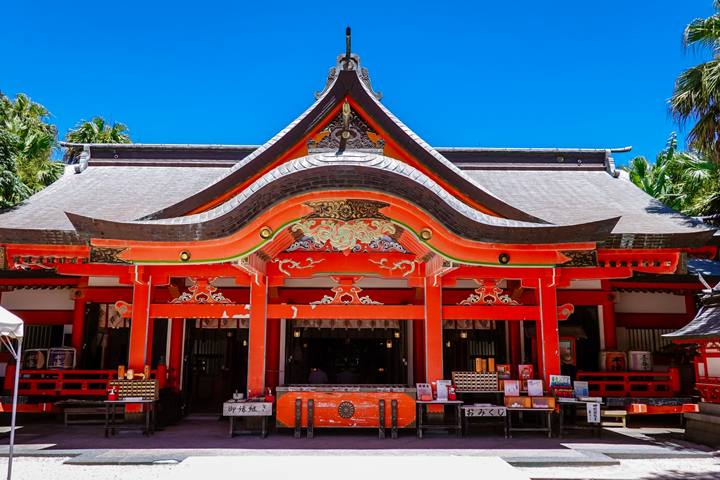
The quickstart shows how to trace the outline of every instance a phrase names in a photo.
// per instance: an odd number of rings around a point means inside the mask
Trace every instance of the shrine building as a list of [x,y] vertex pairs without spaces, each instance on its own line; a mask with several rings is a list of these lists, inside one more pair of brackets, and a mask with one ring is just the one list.
[[[306,383],[313,368],[323,369],[332,384],[344,369],[351,371],[358,384],[412,384],[450,378],[453,371],[475,370],[475,359],[493,359],[496,364],[532,364],[537,379],[560,373],[562,344],[580,370],[594,373],[601,350],[652,350],[656,365],[668,370],[661,348],[672,342],[661,337],[686,325],[696,315],[695,296],[703,287],[688,272],[696,262],[716,257],[715,229],[666,207],[622,177],[613,162],[613,149],[544,149],[444,148],[430,146],[385,108],[357,54],[340,54],[316,100],[296,120],[263,145],[61,144],[83,149],[81,160],[48,188],[0,214],[0,304],[27,322],[26,348],[75,347],[75,381],[49,386],[32,376],[44,368],[21,368],[20,394],[28,396],[28,405],[50,405],[62,396],[104,395],[108,380],[121,364],[136,371],[162,371],[161,387],[182,396],[185,411],[211,411],[237,391],[251,398],[279,385]],[[692,385],[694,372],[688,367],[681,381]]]

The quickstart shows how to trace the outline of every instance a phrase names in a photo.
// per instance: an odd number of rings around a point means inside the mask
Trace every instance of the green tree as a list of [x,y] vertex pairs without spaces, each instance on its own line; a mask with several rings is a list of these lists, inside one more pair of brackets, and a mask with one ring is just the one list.
[[665,149],[658,154],[654,163],[650,163],[645,157],[634,157],[628,165],[620,167],[627,172],[631,181],[644,191],[670,207],[687,215],[706,217],[720,214],[720,168],[712,159],[695,151],[678,151],[676,136],[674,132],[668,140]]
[[17,165],[13,153],[14,149],[14,145],[18,140],[14,135],[0,129],[0,209],[9,207],[17,203],[30,195],[30,190],[20,179],[17,169]]
[[[686,50],[691,48],[697,52],[710,53],[711,60],[683,71],[677,79],[672,96],[668,101],[669,112],[681,127],[689,123],[695,124],[686,136],[688,146],[707,155],[717,163],[720,163],[720,11],[707,19],[698,18],[692,21],[684,30],[683,45]],[[720,0],[714,0],[713,5],[716,10],[720,10]]]
[[0,93],[0,146],[2,158],[0,168],[0,174],[3,178],[3,184],[0,188],[3,193],[2,206],[9,206],[48,186],[63,174],[64,164],[52,160],[53,150],[57,145],[57,128],[48,122],[51,113],[44,107],[23,94],[17,94],[14,100]]
[[[70,129],[65,136],[65,141],[71,143],[94,144],[125,144],[132,143],[127,126],[118,122],[109,123],[103,117],[95,116],[90,121],[82,120],[76,125],[75,129]],[[67,163],[72,164],[77,163],[82,152],[82,147],[69,147],[64,155],[64,159]]]

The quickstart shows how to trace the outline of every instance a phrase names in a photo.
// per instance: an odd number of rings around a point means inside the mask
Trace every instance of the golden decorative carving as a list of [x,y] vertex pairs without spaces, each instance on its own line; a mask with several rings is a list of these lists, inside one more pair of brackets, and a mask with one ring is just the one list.
[[380,209],[390,205],[386,203],[366,200],[349,199],[345,200],[334,200],[307,202],[304,205],[311,207],[315,211],[305,217],[304,220],[315,219],[329,219],[347,221],[362,219],[368,219],[389,220],[386,216],[379,212]]
[[101,247],[90,246],[90,263],[119,264],[132,264],[133,262],[122,257],[121,254],[131,248],[127,247],[123,248]]
[[568,260],[558,265],[564,267],[598,267],[597,258],[597,250],[590,250],[588,251],[559,251],[560,254],[568,258]]
[[327,242],[331,245],[339,250],[344,251],[352,249],[358,242],[366,244],[379,239],[384,235],[389,235],[395,232],[395,228],[391,222],[386,220],[379,220],[367,221],[359,220],[348,223],[341,223],[331,220],[318,220],[309,219],[296,224],[292,227],[293,231],[301,231],[305,235],[313,238],[316,243],[323,244]]

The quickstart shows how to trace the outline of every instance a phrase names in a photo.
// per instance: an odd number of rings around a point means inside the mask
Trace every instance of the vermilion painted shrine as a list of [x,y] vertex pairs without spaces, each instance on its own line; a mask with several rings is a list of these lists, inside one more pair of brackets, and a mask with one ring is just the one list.
[[[702,287],[693,275],[715,256],[717,243],[713,228],[669,209],[620,177],[609,150],[547,149],[432,148],[384,107],[357,55],[340,55],[314,105],[263,146],[183,145],[84,145],[81,163],[48,188],[0,215],[0,287],[2,305],[24,319],[28,327],[27,348],[71,346],[78,350],[77,377],[49,386],[32,378],[39,370],[24,369],[20,389],[33,406],[76,395],[100,395],[120,364],[141,372],[146,365],[164,372],[161,386],[182,394],[187,410],[212,410],[238,390],[250,397],[282,384],[306,383],[311,369],[321,367],[333,383],[344,368],[364,384],[411,384],[450,378],[451,372],[473,370],[476,358],[494,358],[497,364],[533,364],[537,379],[560,373],[560,344],[592,382],[600,350],[651,350],[660,376],[669,369],[672,358],[661,335],[682,328],[696,315],[694,296]],[[636,395],[630,377],[617,391],[597,381],[598,395]],[[692,366],[679,362],[681,389],[693,389]],[[645,393],[673,394],[669,388]]]

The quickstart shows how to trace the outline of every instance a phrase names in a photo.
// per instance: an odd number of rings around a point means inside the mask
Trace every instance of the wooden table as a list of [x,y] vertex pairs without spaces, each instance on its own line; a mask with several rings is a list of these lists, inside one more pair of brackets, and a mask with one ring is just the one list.
[[598,404],[598,410],[602,402],[582,402],[575,400],[577,401],[564,401],[556,403],[560,406],[559,425],[558,434],[561,439],[563,435],[563,430],[571,429],[582,430],[591,430],[591,436],[597,429],[598,438],[601,438],[602,426],[601,420],[599,423],[589,423],[586,425],[576,425],[566,426],[564,420],[564,405],[568,405],[577,407],[579,405],[587,405],[589,403]]
[[261,438],[267,437],[267,428],[268,418],[272,416],[274,403],[262,401],[261,402],[248,400],[244,401],[238,401],[230,400],[223,403],[223,416],[230,416],[230,431],[229,435],[231,439],[236,433],[239,434],[253,433],[249,430],[237,431],[235,429],[236,419],[239,417],[245,417],[258,416],[262,417]]
[[[114,436],[116,429],[129,430],[142,430],[148,438],[154,432],[155,418],[157,407],[157,399],[150,400],[130,399],[125,399],[121,400],[105,400],[104,403],[106,408],[105,415],[105,423],[104,430],[106,439],[109,431]],[[126,406],[129,404],[138,404],[145,405],[145,424],[129,424],[125,423],[119,424],[116,421],[116,407],[119,405]]]
[[504,391],[496,390],[461,390],[457,389],[456,392],[459,400],[464,400],[464,397],[469,395],[486,396],[492,395],[494,398],[494,405],[503,405]]
[[[424,401],[416,400],[417,416],[416,415],[417,426],[417,434],[418,438],[422,438],[422,430],[430,428],[444,428],[455,429],[458,438],[462,437],[462,431],[461,408],[463,402],[459,400],[437,401]],[[456,423],[452,424],[435,424],[423,423],[423,417],[422,412],[424,406],[426,411],[428,405],[441,405],[444,407],[448,405],[454,406],[455,408]]]
[[[508,408],[507,412],[509,436],[512,438],[512,431],[548,431],[548,438],[552,438],[552,413],[556,410],[553,408]],[[534,412],[539,413],[544,411],[547,415],[547,425],[544,427],[524,427],[520,428],[512,426],[512,419],[511,412],[515,411],[522,412]]]
[[508,422],[507,407],[501,406],[489,406],[483,407],[467,405],[462,405],[461,409],[463,421],[463,429],[465,438],[469,436],[469,419],[481,419],[481,422],[472,422],[477,425],[498,425],[498,420],[501,421],[504,428],[504,434],[505,438],[508,438]]

